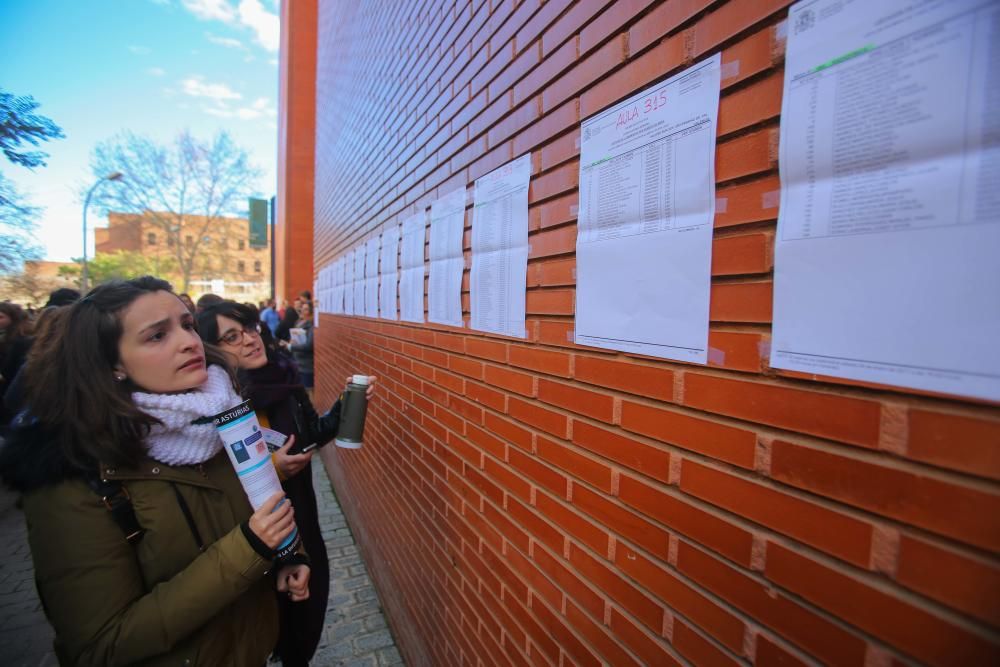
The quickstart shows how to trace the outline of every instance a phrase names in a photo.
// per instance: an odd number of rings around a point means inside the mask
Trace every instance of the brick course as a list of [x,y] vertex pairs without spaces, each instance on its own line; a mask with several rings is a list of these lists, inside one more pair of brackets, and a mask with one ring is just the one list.
[[[437,0],[342,3],[318,0],[314,264],[323,267],[355,244],[512,158],[532,150],[526,340],[511,339],[455,328],[322,314],[316,336],[319,403],[332,400],[344,375],[367,371],[381,376],[379,397],[370,408],[364,449],[332,453],[331,473],[406,660],[413,664],[792,664],[985,663],[1000,656],[1000,409],[982,403],[772,370],[768,367],[783,49],[778,25],[786,16],[789,0]],[[573,345],[580,120],[718,51],[724,62],[716,168],[718,206],[713,254],[709,367],[694,366]],[[472,214],[468,211],[464,247],[469,252]],[[468,274],[462,302],[468,320]]]

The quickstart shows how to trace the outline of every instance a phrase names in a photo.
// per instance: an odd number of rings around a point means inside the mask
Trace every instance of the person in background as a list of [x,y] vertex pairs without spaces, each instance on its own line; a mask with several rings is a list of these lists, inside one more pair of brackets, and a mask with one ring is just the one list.
[[[30,329],[31,324],[25,312],[19,305],[5,301],[0,303],[0,396],[4,396],[24,362],[31,345]],[[6,410],[0,409],[0,424],[6,424],[12,415],[7,414]]]
[[267,299],[264,303],[264,308],[261,310],[260,317],[261,322],[267,326],[272,336],[276,333],[278,326],[280,322],[280,318],[275,309],[275,303],[274,299]]
[[195,314],[200,313],[205,308],[209,306],[223,301],[223,298],[217,295],[211,293],[207,293],[198,298],[196,305]]
[[274,336],[279,344],[287,344],[290,339],[290,329],[296,326],[300,316],[296,308],[289,306],[286,310],[275,332]]
[[81,298],[81,294],[78,290],[71,288],[60,288],[51,292],[47,301],[44,307],[59,307],[73,304]]
[[275,549],[294,529],[293,505],[278,491],[254,512],[209,417],[241,402],[221,352],[203,347],[192,316],[164,280],[148,277],[102,284],[78,302],[59,311],[54,322],[35,343],[27,365],[29,417],[21,418],[0,453],[0,478],[22,494],[36,584],[45,613],[55,631],[55,652],[62,665],[121,665],[137,663],[163,665],[263,665],[278,638],[274,585],[294,600],[308,599],[309,565],[301,560],[274,562]]
[[188,293],[182,293],[177,296],[181,301],[188,309],[192,314],[196,314],[196,306]]
[[59,288],[50,293],[46,304],[33,320],[33,335],[20,339],[16,345],[16,349],[12,354],[13,363],[0,373],[5,379],[0,379],[0,398],[2,402],[0,409],[0,432],[5,431],[11,420],[22,407],[24,389],[23,367],[35,338],[42,333],[52,317],[59,308],[70,305],[79,300],[81,296],[78,290],[70,288]]
[[295,326],[298,335],[290,338],[289,347],[296,364],[304,386],[308,389],[312,389],[314,385],[314,362],[313,321],[312,303],[304,300],[299,310],[300,317]]
[[[310,463],[313,453],[291,454],[289,450],[297,445],[324,444],[335,437],[339,424],[340,404],[338,400],[323,417],[318,416],[301,383],[293,362],[274,347],[266,345],[260,335],[263,330],[252,307],[225,300],[198,315],[198,332],[207,345],[216,345],[233,360],[244,397],[249,398],[261,424],[289,436],[287,443],[274,453],[275,464],[283,479],[282,486],[296,509],[296,521],[313,569],[309,586],[310,594],[307,602],[295,603],[279,598],[281,628],[277,651],[285,667],[308,665],[322,635],[328,597],[329,579],[327,556],[319,521]],[[373,395],[376,378],[371,376],[368,394]]]
[[298,297],[301,302],[311,302],[312,298],[311,291],[307,290],[303,290]]

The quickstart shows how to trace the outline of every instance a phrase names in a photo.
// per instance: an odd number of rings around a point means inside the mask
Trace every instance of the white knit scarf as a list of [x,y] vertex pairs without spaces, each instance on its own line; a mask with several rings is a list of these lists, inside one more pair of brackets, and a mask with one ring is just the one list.
[[195,424],[191,422],[204,417],[211,417],[239,404],[243,401],[233,388],[229,375],[220,366],[208,366],[208,380],[195,390],[180,394],[155,394],[136,392],[132,394],[134,402],[143,412],[160,420],[162,424],[153,425],[146,439],[148,454],[153,459],[169,465],[186,465],[202,463],[210,459],[222,449],[223,443],[213,423]]

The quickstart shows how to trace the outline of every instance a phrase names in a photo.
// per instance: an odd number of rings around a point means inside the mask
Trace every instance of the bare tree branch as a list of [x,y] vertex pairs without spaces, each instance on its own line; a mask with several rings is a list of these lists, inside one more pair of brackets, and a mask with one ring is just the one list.
[[[228,217],[245,216],[248,197],[253,195],[262,170],[250,162],[247,152],[238,146],[226,132],[220,132],[209,142],[202,142],[185,129],[167,146],[161,146],[148,138],[126,132],[100,144],[93,151],[90,165],[96,178],[117,171],[125,175],[120,183],[99,189],[93,201],[103,209],[142,215],[162,231],[176,259],[183,283],[182,291],[186,291],[197,268],[211,266],[213,259],[222,259],[225,248],[206,248],[210,230],[229,229]],[[191,216],[204,216],[204,222],[191,229]],[[187,244],[183,236],[192,234],[192,244]]]

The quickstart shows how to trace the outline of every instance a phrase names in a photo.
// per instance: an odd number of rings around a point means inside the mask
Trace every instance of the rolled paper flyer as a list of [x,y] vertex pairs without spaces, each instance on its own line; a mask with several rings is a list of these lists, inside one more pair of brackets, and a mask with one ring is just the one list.
[[[263,431],[249,400],[216,415],[212,418],[227,453],[253,509],[257,510],[269,498],[282,489]],[[275,549],[276,557],[280,559],[294,552],[300,542],[297,528]],[[282,499],[275,509],[287,500]]]

